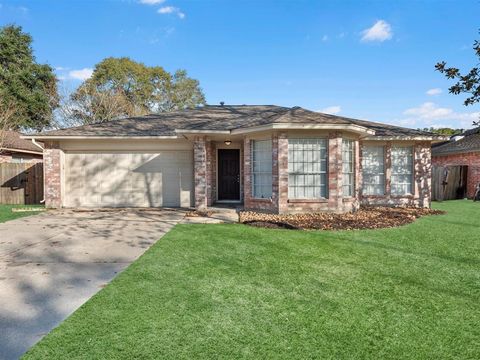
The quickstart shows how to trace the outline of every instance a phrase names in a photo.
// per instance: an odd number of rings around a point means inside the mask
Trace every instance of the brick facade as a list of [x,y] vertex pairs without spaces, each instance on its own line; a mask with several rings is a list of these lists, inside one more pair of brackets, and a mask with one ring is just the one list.
[[[195,194],[195,207],[200,210],[205,209],[208,205],[208,201],[207,194],[208,196],[207,177],[207,142],[205,136],[195,137],[193,146],[194,148],[194,172]],[[211,161],[210,164],[211,167]]]
[[62,167],[63,151],[59,148],[58,143],[52,142],[45,143],[44,156],[44,188],[45,206],[48,208],[60,208],[62,205]]
[[467,197],[473,198],[475,191],[476,186],[480,183],[480,152],[472,152],[468,153],[454,154],[439,156],[432,156],[432,164],[440,166],[468,166],[467,175]]

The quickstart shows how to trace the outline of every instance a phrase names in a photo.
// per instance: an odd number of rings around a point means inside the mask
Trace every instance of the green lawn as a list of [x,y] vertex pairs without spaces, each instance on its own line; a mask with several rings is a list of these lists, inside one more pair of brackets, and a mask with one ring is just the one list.
[[36,207],[43,208],[43,206],[35,205],[6,205],[0,204],[0,223],[19,218],[36,214],[39,212],[12,212],[12,208],[18,208],[25,207],[29,208]]
[[449,215],[425,217],[410,225],[396,229],[332,232],[309,232],[259,229],[241,225],[178,225],[138,260],[27,353],[26,359],[155,359],[207,359],[254,358],[311,359],[315,358],[380,359],[480,359],[480,203],[456,201],[436,204],[436,208],[447,210]]

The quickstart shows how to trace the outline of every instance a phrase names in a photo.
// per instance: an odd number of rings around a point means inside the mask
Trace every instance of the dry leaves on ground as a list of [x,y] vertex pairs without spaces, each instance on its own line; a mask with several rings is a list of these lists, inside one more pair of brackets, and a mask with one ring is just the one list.
[[328,230],[374,229],[395,227],[411,223],[421,216],[443,214],[446,212],[438,210],[419,208],[412,208],[370,207],[363,207],[358,212],[341,214],[327,213],[288,214],[284,215],[269,214],[246,211],[240,212],[240,222],[252,226],[270,228],[303,229]]

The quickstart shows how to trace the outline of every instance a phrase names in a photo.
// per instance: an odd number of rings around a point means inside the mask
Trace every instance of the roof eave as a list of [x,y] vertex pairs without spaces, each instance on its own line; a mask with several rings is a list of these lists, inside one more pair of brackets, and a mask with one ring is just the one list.
[[68,140],[72,139],[76,140],[83,139],[120,139],[127,140],[134,139],[138,140],[143,139],[176,139],[181,138],[176,135],[154,136],[131,136],[127,135],[121,136],[101,136],[93,135],[95,136],[87,135],[28,135],[24,135],[20,137],[23,139],[54,140]]
[[1,147],[0,150],[0,151],[13,152],[25,153],[30,154],[39,155],[43,155],[43,152],[37,151],[28,150],[12,148],[5,147]]

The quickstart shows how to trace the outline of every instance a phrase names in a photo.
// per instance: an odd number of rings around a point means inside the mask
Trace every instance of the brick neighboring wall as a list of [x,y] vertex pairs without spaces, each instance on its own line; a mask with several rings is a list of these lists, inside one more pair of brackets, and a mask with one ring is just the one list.
[[206,195],[207,197],[207,206],[212,206],[216,199],[216,173],[217,163],[216,152],[217,148],[215,143],[209,140],[206,143],[206,161],[207,173],[206,171],[207,191]]
[[45,206],[48,208],[58,208],[62,207],[62,167],[63,151],[59,148],[58,143],[51,142],[53,143],[45,143],[44,156],[44,188]]
[[480,183],[480,152],[470,152],[472,153],[453,154],[441,156],[432,156],[432,164],[439,166],[468,166],[467,177],[467,198],[473,198],[475,191],[476,186]]
[[0,152],[0,163],[7,163],[11,162],[12,158],[13,157],[9,154],[1,154]]
[[[391,195],[391,154],[392,142],[387,142],[385,149],[385,195],[379,196],[373,196],[361,195],[360,200],[362,205],[382,206],[397,206],[430,207],[431,199],[431,147],[430,142],[416,142],[414,145],[414,156],[413,195],[403,196],[395,196]],[[363,149],[363,143],[359,147]]]

